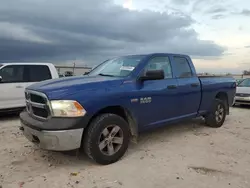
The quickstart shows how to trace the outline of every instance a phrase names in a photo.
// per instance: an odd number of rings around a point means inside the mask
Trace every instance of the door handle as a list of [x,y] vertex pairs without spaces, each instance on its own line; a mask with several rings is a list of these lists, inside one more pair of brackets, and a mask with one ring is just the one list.
[[194,87],[198,87],[199,85],[199,83],[192,83],[191,86]]
[[23,86],[16,86],[16,88],[23,88]]
[[178,87],[175,85],[170,85],[166,87],[169,89],[176,89]]

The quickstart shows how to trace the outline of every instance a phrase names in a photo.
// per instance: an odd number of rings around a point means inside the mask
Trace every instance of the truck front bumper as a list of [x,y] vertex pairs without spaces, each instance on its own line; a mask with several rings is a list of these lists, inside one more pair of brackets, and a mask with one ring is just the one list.
[[250,97],[243,97],[235,96],[234,100],[234,104],[235,104],[250,105]]
[[83,132],[83,128],[81,129],[66,130],[54,131],[38,131],[27,126],[23,125],[22,124],[24,136],[30,141],[38,146],[43,149],[57,151],[64,151],[77,149],[81,147],[81,141]]
[[42,122],[33,118],[26,112],[22,112],[20,115],[20,119],[23,132],[24,135],[28,140],[37,145],[41,148],[46,150],[59,151],[67,151],[77,149],[81,147],[82,136],[83,134],[84,128],[80,128],[74,124],[79,122],[77,120],[64,118],[58,118],[53,120],[53,124],[57,124],[58,127],[58,123],[61,123],[63,119],[65,123],[70,124],[75,128],[71,129],[67,129],[61,130],[63,129],[55,130],[45,130],[41,129],[42,125],[45,124],[50,124],[50,120],[45,121],[47,122]]

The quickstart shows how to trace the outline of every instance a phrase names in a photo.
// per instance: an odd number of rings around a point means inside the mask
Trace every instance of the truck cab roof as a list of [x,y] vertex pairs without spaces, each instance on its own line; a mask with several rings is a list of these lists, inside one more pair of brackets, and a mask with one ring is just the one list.
[[127,57],[132,56],[130,57],[137,56],[149,56],[147,57],[154,56],[159,56],[157,55],[162,56],[160,55],[169,56],[177,56],[188,57],[190,56],[185,54],[171,53],[150,53],[146,54],[140,54],[132,55],[118,56],[116,57]]
[[9,63],[0,63],[0,66],[7,65],[48,65],[46,66],[54,65],[52,63],[38,62],[11,62]]

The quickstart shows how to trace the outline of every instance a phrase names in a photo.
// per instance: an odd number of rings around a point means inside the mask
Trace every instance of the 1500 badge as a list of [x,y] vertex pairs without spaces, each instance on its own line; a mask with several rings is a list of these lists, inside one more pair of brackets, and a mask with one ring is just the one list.
[[152,100],[151,97],[143,97],[145,98],[140,98],[140,103],[144,104],[147,103],[151,103]]

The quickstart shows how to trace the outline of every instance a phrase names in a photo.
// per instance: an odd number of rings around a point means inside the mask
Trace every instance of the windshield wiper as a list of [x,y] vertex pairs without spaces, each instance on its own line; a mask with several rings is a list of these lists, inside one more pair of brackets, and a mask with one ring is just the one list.
[[116,76],[112,75],[100,73],[100,74],[97,75],[104,76],[114,77]]

